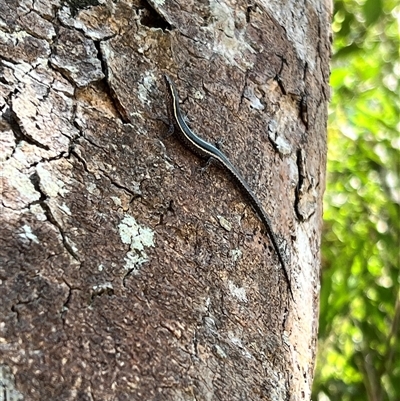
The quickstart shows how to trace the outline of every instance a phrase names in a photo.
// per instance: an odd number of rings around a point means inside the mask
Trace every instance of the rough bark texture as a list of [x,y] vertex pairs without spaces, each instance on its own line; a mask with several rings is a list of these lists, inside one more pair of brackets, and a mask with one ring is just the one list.
[[[312,383],[318,321],[319,253],[326,150],[326,131],[330,45],[330,6],[319,1],[171,0],[80,1],[72,0],[0,0],[0,83],[2,182],[0,298],[0,379],[6,400],[308,400]],[[282,268],[257,216],[223,171],[213,166],[200,175],[201,162],[172,137],[165,139],[166,127],[156,118],[165,115],[162,72],[174,77],[192,128],[209,142],[223,140],[221,147],[246,178],[270,216],[288,263],[296,302],[290,299]]]

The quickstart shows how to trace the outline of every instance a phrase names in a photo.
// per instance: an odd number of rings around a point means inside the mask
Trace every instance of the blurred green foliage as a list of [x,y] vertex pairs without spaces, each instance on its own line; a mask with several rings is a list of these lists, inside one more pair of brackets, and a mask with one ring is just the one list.
[[400,123],[399,81],[400,73],[399,48],[399,27],[400,7],[397,0],[336,0],[333,22],[334,37],[331,81],[332,93],[328,131],[328,169],[324,219],[322,279],[320,314],[319,347],[313,392],[313,401],[372,401],[400,401],[400,279],[399,275],[400,217],[399,213],[400,195],[399,175]]

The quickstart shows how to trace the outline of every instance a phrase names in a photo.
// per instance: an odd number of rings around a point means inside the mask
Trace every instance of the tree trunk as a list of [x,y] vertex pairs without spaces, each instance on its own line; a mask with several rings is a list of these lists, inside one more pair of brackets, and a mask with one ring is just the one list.
[[[4,400],[305,400],[310,398],[317,336],[322,197],[325,184],[326,132],[330,46],[329,35],[330,8],[317,2],[184,1],[129,0],[119,1],[0,0],[0,58],[2,183],[0,373]],[[289,273],[293,299],[271,237],[230,175],[216,163],[201,174],[204,162],[181,144],[177,135],[166,137],[167,127],[158,119],[166,116],[164,72],[174,79],[188,123],[195,133],[210,142],[222,141],[220,147],[251,187],[269,217]]]

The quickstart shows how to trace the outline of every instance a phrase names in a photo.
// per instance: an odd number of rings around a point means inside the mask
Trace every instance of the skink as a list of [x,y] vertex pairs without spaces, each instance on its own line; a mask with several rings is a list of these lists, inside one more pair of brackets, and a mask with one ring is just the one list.
[[260,202],[244,179],[239,173],[226,156],[215,146],[196,135],[188,126],[184,120],[182,114],[179,104],[179,97],[174,83],[170,77],[165,74],[164,77],[166,86],[167,109],[169,124],[169,133],[175,133],[185,146],[200,157],[208,160],[212,159],[217,161],[231,176],[236,184],[237,184],[248,199],[263,223],[282,266],[285,277],[292,299],[294,299],[288,272],[276,237],[272,229],[271,223]]

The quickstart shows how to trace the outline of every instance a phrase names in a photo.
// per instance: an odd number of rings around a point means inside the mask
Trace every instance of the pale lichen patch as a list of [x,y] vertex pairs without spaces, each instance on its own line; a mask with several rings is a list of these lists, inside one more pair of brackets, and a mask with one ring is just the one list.
[[253,359],[253,357],[251,353],[249,351],[243,344],[242,340],[232,332],[230,331],[228,334],[230,340],[232,344],[233,345],[241,350],[241,351],[245,357],[249,359]]
[[152,89],[152,88],[155,84],[156,80],[153,74],[147,73],[146,74],[143,78],[142,78],[140,83],[138,83],[138,97],[141,102],[145,105],[146,105],[150,104],[151,100],[149,98],[149,93],[151,93]]
[[225,218],[222,216],[218,215],[218,220],[220,224],[226,231],[230,232],[232,228],[232,226],[230,222]]
[[0,383],[2,383],[2,392],[3,396],[2,399],[6,400],[21,401],[26,399],[23,394],[18,391],[15,382],[15,378],[11,368],[5,364],[0,364]]
[[231,294],[233,296],[239,300],[240,302],[244,302],[247,303],[248,301],[245,288],[236,286],[232,281],[229,281],[228,283],[228,287]]
[[230,255],[233,262],[236,262],[242,257],[243,253],[240,249],[234,249],[230,251]]
[[261,102],[259,98],[256,94],[253,87],[247,86],[244,91],[244,97],[250,102],[249,104],[252,109],[261,111],[265,109],[265,107]]
[[39,243],[38,237],[33,233],[31,227],[25,224],[22,228],[23,232],[17,235],[25,242],[30,242],[32,241],[36,243]]
[[88,184],[87,184],[86,188],[89,193],[93,195],[99,196],[100,195],[100,191],[97,187],[95,183],[91,182]]
[[64,203],[63,204],[59,206],[59,209],[63,211],[65,213],[70,216],[72,215],[71,211],[68,206]]
[[122,202],[120,198],[115,196],[111,196],[111,198],[115,205],[120,207],[121,205],[122,207]]
[[118,226],[120,237],[124,244],[129,244],[130,248],[125,257],[125,269],[132,271],[138,271],[139,267],[148,260],[145,248],[154,247],[154,233],[150,228],[142,226],[136,222],[133,216],[126,215]]
[[243,19],[242,15],[236,15],[230,7],[216,0],[210,0],[210,9],[212,17],[212,24],[206,28],[215,35],[213,46],[213,51],[226,59],[228,63],[237,67],[244,71],[252,67],[253,63],[246,56],[250,53],[254,54],[256,52],[245,39],[245,32],[241,22]]

